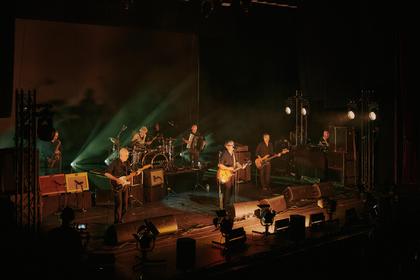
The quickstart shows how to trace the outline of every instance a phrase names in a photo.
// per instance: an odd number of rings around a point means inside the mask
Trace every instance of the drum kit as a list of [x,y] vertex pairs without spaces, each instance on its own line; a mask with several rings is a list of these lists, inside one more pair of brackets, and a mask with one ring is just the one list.
[[151,164],[153,168],[159,167],[163,168],[167,170],[173,167],[173,163],[175,156],[175,138],[164,138],[162,137],[156,141],[160,144],[159,145],[152,147],[142,144],[133,145],[130,152],[131,158],[131,164],[136,167]]
[[[162,168],[166,171],[180,169],[186,164],[185,159],[181,151],[176,152],[175,141],[176,143],[176,138],[166,138],[162,136],[156,136],[153,140],[151,145],[134,143],[131,147],[126,147],[129,152],[129,158],[132,168],[138,168],[149,164],[154,168]],[[112,151],[110,151],[109,155],[105,161],[108,166],[113,160],[118,158],[120,148],[122,148],[120,140],[120,134],[127,128],[124,124],[117,136],[108,138],[112,145]],[[206,143],[203,137],[197,137],[194,142],[193,146],[197,148],[201,152],[205,147]]]

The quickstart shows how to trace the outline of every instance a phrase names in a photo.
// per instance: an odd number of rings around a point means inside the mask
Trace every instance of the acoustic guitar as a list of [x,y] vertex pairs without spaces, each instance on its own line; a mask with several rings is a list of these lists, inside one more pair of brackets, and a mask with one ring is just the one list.
[[284,154],[288,153],[289,151],[288,149],[284,149],[279,153],[275,154],[271,156],[267,155],[261,158],[257,158],[255,161],[255,166],[256,164],[257,169],[260,169],[272,159],[282,156]]
[[120,180],[124,183],[120,184],[119,184],[114,181],[112,181],[113,191],[116,192],[120,191],[128,187],[131,183],[131,178],[138,175],[143,171],[147,169],[152,167],[152,165],[151,164],[147,164],[140,168],[136,171],[131,172],[130,174],[126,176],[122,176],[118,178]]
[[232,170],[224,169],[219,168],[217,172],[217,178],[219,182],[223,184],[229,181],[234,174],[239,170],[241,169],[245,169],[247,166],[252,164],[252,162],[250,160],[240,167],[235,168],[232,172]]

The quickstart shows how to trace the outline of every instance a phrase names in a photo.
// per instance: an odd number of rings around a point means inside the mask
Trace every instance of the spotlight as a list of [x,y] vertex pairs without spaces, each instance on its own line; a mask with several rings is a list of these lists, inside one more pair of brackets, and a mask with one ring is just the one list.
[[133,234],[136,241],[137,249],[141,250],[141,256],[136,256],[140,261],[133,266],[133,271],[144,265],[152,263],[161,263],[165,261],[161,260],[154,260],[152,261],[147,258],[147,253],[152,251],[154,249],[156,237],[159,235],[159,231],[153,223],[146,219],[145,218],[144,224],[140,226],[135,234]]
[[217,245],[223,249],[226,250],[237,248],[244,244],[246,240],[246,234],[243,227],[233,229],[233,220],[226,215],[226,210],[217,210],[216,213],[217,217],[212,220],[216,228],[219,228],[221,233],[225,240],[223,243],[215,241],[212,241],[213,244]]
[[347,104],[347,115],[348,119],[352,120],[355,119],[356,116],[357,106],[356,102],[353,100],[349,100]]
[[301,114],[304,116],[308,115],[307,114],[307,112],[306,108],[303,107],[301,110]]
[[309,225],[311,229],[318,229],[324,224],[325,220],[325,218],[324,213],[320,212],[320,213],[311,214],[310,216],[310,220]]
[[371,121],[373,121],[377,119],[378,108],[378,104],[375,102],[373,102],[369,104],[369,112],[368,116]]
[[350,110],[349,110],[347,114],[348,119],[352,120],[355,119],[355,115],[354,111]]
[[222,210],[224,209],[220,210],[217,210],[216,213],[217,217],[213,219],[213,224],[214,224],[216,228],[220,229],[222,236],[226,237],[226,235],[230,233],[233,227],[233,220],[228,217],[227,216],[226,210]]
[[275,221],[274,230],[275,233],[279,234],[287,231],[289,227],[290,223],[290,219],[289,218],[285,218],[283,219],[282,219]]
[[285,106],[285,113],[288,115],[292,114],[291,113],[291,109],[288,105],[286,108]]
[[375,112],[373,111],[369,112],[369,116],[368,114],[370,120],[374,121],[375,119],[376,121],[376,117],[377,117]]
[[265,232],[252,231],[255,233],[264,234],[265,238],[266,237],[270,234],[268,230],[271,225],[273,224],[275,215],[276,215],[276,211],[270,209],[270,205],[268,204],[258,204],[260,205],[256,205],[260,208],[255,210],[255,211],[254,215],[260,219],[261,226],[262,224],[265,228]]

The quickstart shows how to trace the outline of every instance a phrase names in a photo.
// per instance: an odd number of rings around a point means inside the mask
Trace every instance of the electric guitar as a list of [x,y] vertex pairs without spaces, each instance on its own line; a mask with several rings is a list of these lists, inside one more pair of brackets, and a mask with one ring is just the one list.
[[126,188],[131,184],[131,178],[138,175],[145,170],[152,167],[151,163],[146,165],[140,168],[136,171],[131,172],[130,174],[126,176],[122,176],[117,179],[121,180],[123,182],[122,184],[118,184],[116,181],[112,181],[113,191],[116,192],[120,191]]
[[248,161],[240,167],[235,168],[232,172],[232,170],[224,169],[219,168],[217,172],[217,178],[219,182],[223,184],[229,181],[234,174],[239,170],[241,169],[245,169],[247,166],[252,164],[252,162],[250,160]]
[[289,151],[288,149],[284,149],[279,153],[275,154],[271,156],[267,155],[261,158],[257,158],[255,161],[255,166],[256,164],[257,169],[260,169],[267,163],[272,159],[278,157],[279,157],[284,154],[288,153]]

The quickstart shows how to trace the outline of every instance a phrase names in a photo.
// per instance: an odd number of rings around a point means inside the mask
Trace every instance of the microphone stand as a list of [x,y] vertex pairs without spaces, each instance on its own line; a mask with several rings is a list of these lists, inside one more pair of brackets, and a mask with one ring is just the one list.
[[[223,194],[221,188],[221,184],[220,180],[217,179],[218,187],[218,193],[219,203],[219,207],[220,209],[224,209],[223,200]],[[222,153],[223,152],[219,151],[218,158],[218,162],[220,162],[220,160]]]

